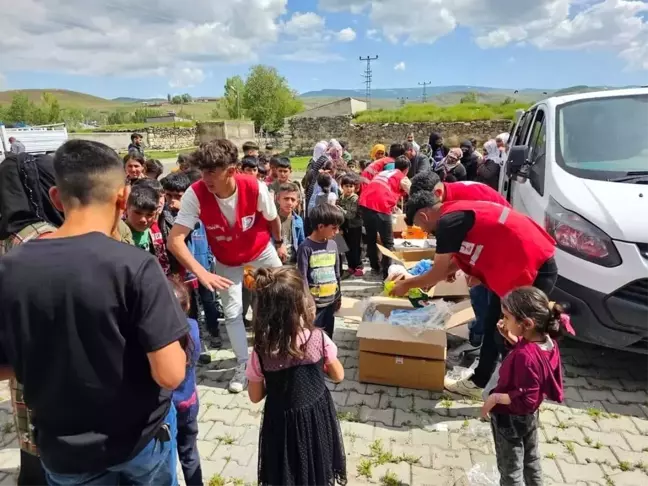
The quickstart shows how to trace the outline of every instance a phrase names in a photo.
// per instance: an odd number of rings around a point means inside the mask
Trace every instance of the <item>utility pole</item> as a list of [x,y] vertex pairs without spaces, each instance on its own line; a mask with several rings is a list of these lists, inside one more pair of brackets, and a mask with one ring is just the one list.
[[375,57],[368,56],[364,58],[359,56],[359,61],[366,61],[366,69],[363,75],[365,79],[366,93],[366,98],[365,100],[367,104],[368,109],[370,109],[371,97],[371,87],[372,75],[371,62],[378,59],[378,55],[374,56]]
[[427,103],[427,91],[426,89],[428,85],[431,85],[431,82],[426,82],[420,83],[419,81],[418,85],[423,86],[422,101],[423,104]]

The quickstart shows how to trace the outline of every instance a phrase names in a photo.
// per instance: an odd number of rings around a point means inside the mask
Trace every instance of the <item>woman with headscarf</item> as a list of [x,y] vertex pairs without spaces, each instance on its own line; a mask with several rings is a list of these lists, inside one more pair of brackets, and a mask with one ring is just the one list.
[[377,144],[375,145],[374,145],[370,152],[370,158],[371,162],[378,160],[386,156],[386,150],[385,145],[381,144]]
[[443,164],[445,172],[445,182],[452,182],[465,181],[467,176],[466,169],[461,162],[463,154],[462,150],[459,148],[452,148],[448,153],[448,154],[443,160]]
[[466,174],[467,180],[471,181],[475,180],[480,159],[471,141],[465,140],[459,145],[462,151],[462,155],[461,162],[466,170]]
[[430,153],[429,154],[430,161],[433,166],[433,170],[435,170],[439,167],[443,160],[449,153],[449,149],[446,145],[445,147],[443,138],[440,134],[433,132],[429,138]]
[[[34,156],[30,154],[22,153],[15,155],[9,155],[0,166],[0,258],[14,247],[52,232],[63,223],[63,215],[52,204],[49,195],[49,189],[55,185],[52,156]],[[19,475],[17,485],[34,485],[47,483],[45,475],[37,452],[30,420],[30,414],[24,402],[22,388],[15,378],[11,376],[10,383],[14,420],[18,428],[17,432],[21,454]]]
[[500,166],[504,165],[508,157],[508,148],[509,150],[508,144],[510,136],[509,133],[505,132],[498,135],[495,140],[498,148],[500,152]]
[[329,142],[323,141],[317,143],[314,149],[312,162],[305,175],[302,181],[305,205],[304,212],[305,217],[304,219],[306,234],[310,234],[310,226],[308,218],[307,202],[311,199],[318,176],[324,165],[330,161],[334,162],[337,169],[338,164],[342,159],[343,149],[337,140],[331,139]]
[[492,139],[484,143],[484,150],[485,154],[482,163],[478,166],[476,181],[486,184],[495,190],[499,190],[499,178],[502,162],[501,153],[496,141]]

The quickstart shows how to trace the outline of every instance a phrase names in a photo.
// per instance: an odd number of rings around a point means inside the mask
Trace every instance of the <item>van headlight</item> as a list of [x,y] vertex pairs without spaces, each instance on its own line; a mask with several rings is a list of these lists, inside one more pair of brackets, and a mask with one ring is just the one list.
[[622,261],[620,256],[610,237],[600,229],[579,215],[564,208],[551,197],[545,213],[545,229],[556,241],[560,249],[575,256],[596,264],[606,267],[615,267],[620,265]]

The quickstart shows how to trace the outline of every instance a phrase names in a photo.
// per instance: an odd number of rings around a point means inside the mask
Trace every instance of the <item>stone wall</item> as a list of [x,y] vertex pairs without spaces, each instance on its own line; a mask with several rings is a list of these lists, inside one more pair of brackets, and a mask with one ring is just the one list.
[[350,151],[360,158],[367,157],[373,145],[377,143],[389,144],[406,140],[407,134],[413,131],[416,141],[421,145],[427,143],[430,133],[437,132],[443,135],[448,145],[457,147],[461,140],[476,138],[479,145],[503,132],[508,132],[511,122],[507,120],[488,120],[464,122],[445,122],[433,123],[429,122],[413,123],[373,123],[355,124],[349,116],[327,118],[301,118],[287,119],[283,132],[284,136],[282,148],[292,155],[305,155],[312,154],[313,147],[318,141],[333,139],[347,141]]

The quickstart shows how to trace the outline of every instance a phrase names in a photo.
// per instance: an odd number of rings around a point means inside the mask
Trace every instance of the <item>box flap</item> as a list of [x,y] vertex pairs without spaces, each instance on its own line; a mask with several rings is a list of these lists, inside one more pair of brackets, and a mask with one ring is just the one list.
[[466,280],[462,272],[458,272],[456,280],[452,283],[445,281],[440,282],[427,293],[432,298],[439,298],[450,297],[454,298],[467,297],[469,296],[469,289],[467,285]]
[[340,309],[336,312],[336,316],[343,318],[347,320],[351,320],[359,322],[362,320],[362,316],[366,307],[366,302],[361,300],[347,297],[343,296],[341,300],[341,304]]
[[405,268],[409,269],[416,265],[420,261],[424,259],[433,259],[436,253],[435,248],[414,248],[406,250],[396,250],[392,251],[379,244],[377,246],[379,251],[384,255],[402,264]]
[[392,217],[392,227],[393,225],[392,231],[395,233],[401,233],[407,230],[407,226],[405,223],[405,215],[401,213],[402,214],[393,214]]
[[360,340],[360,351],[367,351],[382,354],[425,358],[436,360],[445,360],[447,343],[445,331],[441,330],[429,330],[417,335],[405,327],[395,326],[385,323],[362,322],[359,327],[357,336]]

